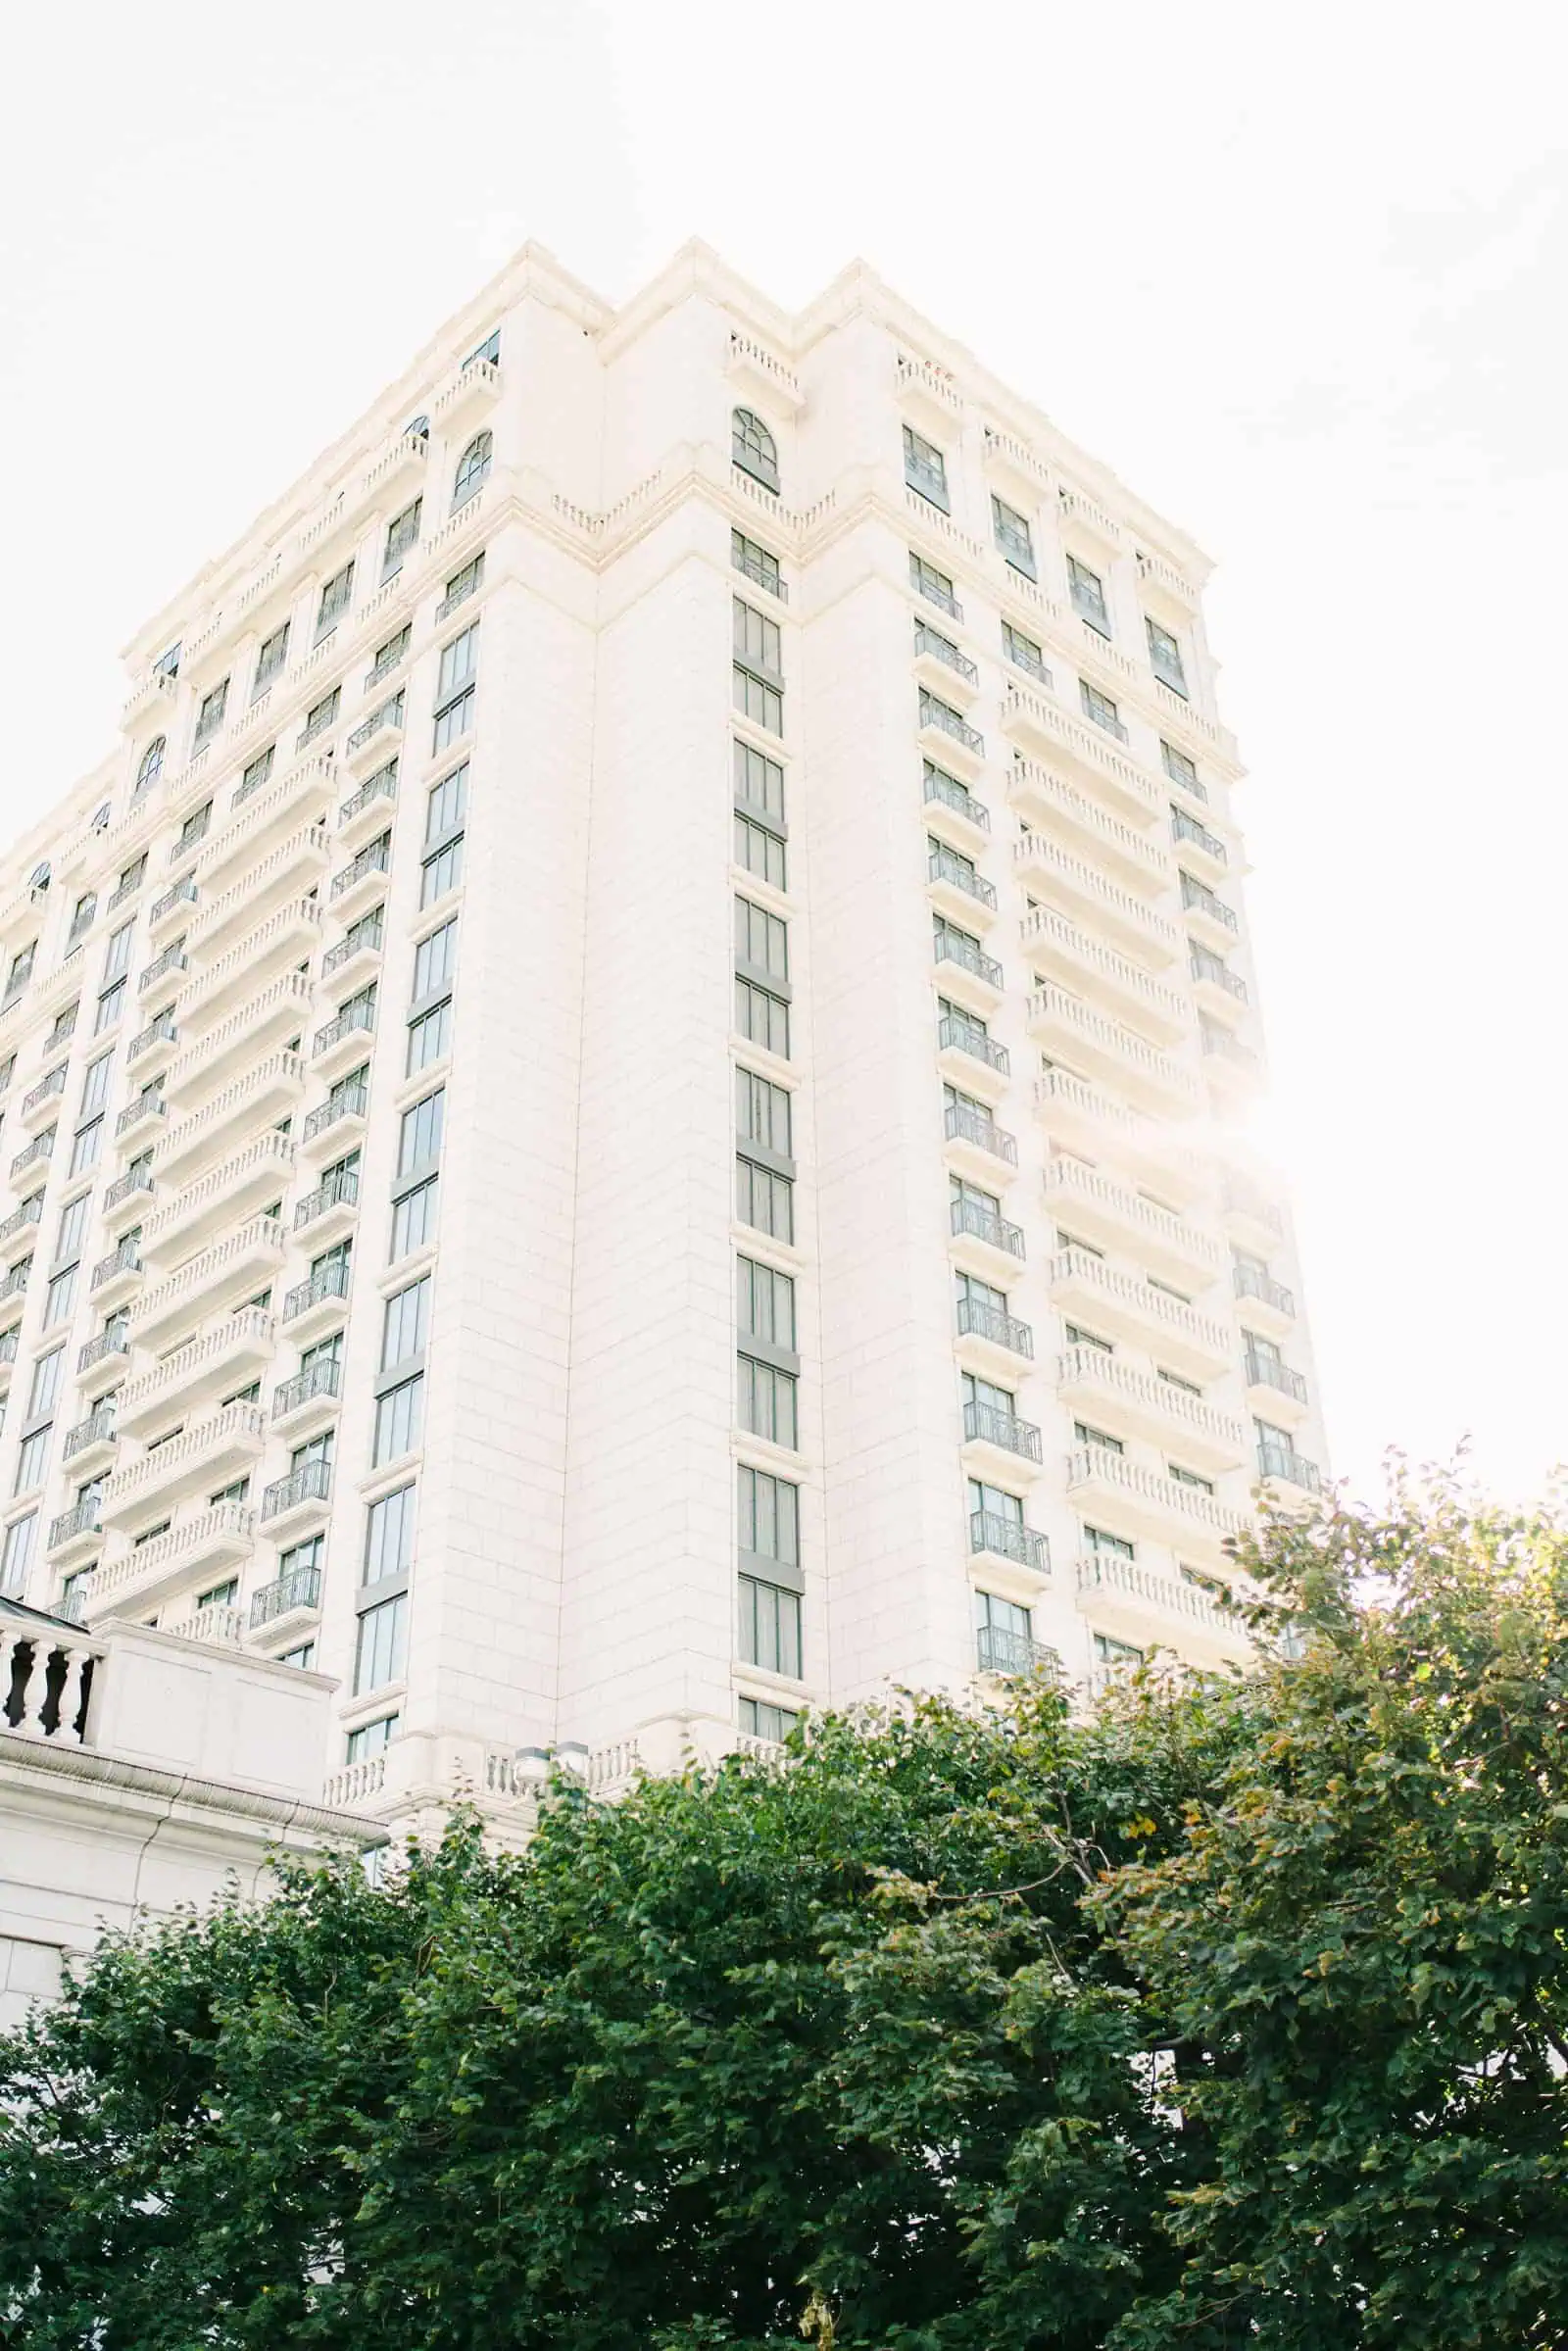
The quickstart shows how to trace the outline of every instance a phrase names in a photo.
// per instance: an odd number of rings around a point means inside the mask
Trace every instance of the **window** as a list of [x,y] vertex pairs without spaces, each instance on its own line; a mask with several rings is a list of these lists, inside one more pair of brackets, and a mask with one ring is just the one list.
[[738,896],[734,902],[735,923],[735,951],[737,962],[781,983],[788,983],[788,924],[783,918]]
[[469,685],[435,712],[432,743],[432,756],[438,756],[471,728],[476,699],[476,689]]
[[1086,680],[1080,679],[1081,706],[1086,716],[1102,729],[1124,742],[1128,739],[1127,729],[1121,720],[1116,704]]
[[74,1001],[58,1014],[45,1040],[45,1053],[51,1051],[71,1038],[74,1031],[79,1008],[79,999]]
[[69,932],[69,942],[74,943],[90,927],[97,910],[97,895],[95,891],[89,891],[78,897],[72,917]]
[[34,1364],[25,1417],[29,1422],[47,1416],[52,1412],[60,1391],[66,1350],[63,1346],[38,1358]]
[[1119,1455],[1125,1453],[1125,1445],[1121,1440],[1089,1424],[1079,1421],[1074,1423],[1074,1444],[1079,1446],[1093,1447]]
[[798,1710],[783,1707],[743,1695],[738,1698],[737,1724],[741,1735],[778,1743],[785,1741],[801,1720]]
[[795,1375],[741,1352],[738,1356],[738,1415],[741,1426],[750,1433],[788,1449],[795,1449],[798,1442],[797,1398],[798,1383]]
[[452,1000],[448,998],[409,1023],[405,1077],[411,1077],[446,1057],[451,1048]]
[[85,1071],[78,1115],[84,1119],[102,1110],[107,1101],[113,1058],[112,1053],[105,1053],[92,1062]]
[[336,721],[341,698],[341,687],[339,683],[308,710],[305,725],[298,740],[299,747],[303,747],[325,731]]
[[731,537],[732,565],[735,569],[768,592],[783,600],[785,595],[778,560],[772,553],[732,526]]
[[768,489],[777,493],[781,487],[775,437],[756,413],[737,407],[732,413],[732,459],[734,464]]
[[259,650],[252,689],[253,701],[264,691],[270,681],[283,667],[286,661],[289,636],[289,622],[285,621],[265,640]]
[[426,909],[458,886],[462,879],[464,859],[464,835],[458,835],[421,864],[420,910]]
[[1040,646],[1004,618],[1002,626],[1004,656],[1011,664],[1048,686],[1052,684],[1051,674]]
[[[147,853],[143,852],[121,871],[113,897],[116,902],[139,887],[145,875],[147,862]],[[116,941],[112,939],[110,945],[112,954]],[[126,924],[125,929],[127,934],[132,926]],[[128,947],[125,952],[128,960]]]
[[1215,1490],[1213,1481],[1189,1470],[1177,1462],[1171,1461],[1166,1464],[1170,1477],[1177,1483],[1213,1496]]
[[440,1152],[444,1122],[444,1087],[438,1089],[402,1114],[397,1172],[400,1178],[434,1159]]
[[995,542],[1009,565],[1033,581],[1037,576],[1031,525],[1027,517],[993,493],[991,502]]
[[115,1024],[122,1015],[126,997],[127,983],[121,979],[101,994],[97,1001],[93,1030],[94,1036],[100,1035]]
[[195,1604],[198,1610],[210,1607],[233,1607],[237,1601],[239,1589],[237,1579],[229,1579],[220,1585],[198,1593]]
[[1188,695],[1182,652],[1178,639],[1169,631],[1146,615],[1146,625],[1152,665],[1158,680],[1186,699]]
[[38,1514],[34,1510],[7,1525],[0,1553],[0,1592],[11,1597],[19,1597],[24,1589],[35,1543]]
[[745,1068],[736,1067],[736,1133],[739,1141],[760,1145],[787,1160],[792,1156],[792,1097],[790,1091]]
[[67,1179],[72,1180],[91,1170],[97,1163],[102,1148],[105,1120],[100,1116],[79,1129],[74,1136]]
[[1113,1667],[1142,1665],[1146,1654],[1142,1648],[1102,1633],[1095,1633],[1094,1638],[1094,1653],[1098,1663]]
[[796,1297],[793,1277],[742,1255],[737,1260],[737,1326],[742,1339],[760,1342],[793,1355],[796,1349]]
[[737,973],[735,984],[735,1024],[740,1035],[748,1042],[787,1059],[789,1055],[789,1004],[782,998]]
[[417,498],[390,521],[387,527],[382,563],[382,577],[386,578],[401,567],[404,555],[418,539],[422,500]]
[[908,554],[910,586],[923,598],[956,619],[962,619],[961,610],[957,602],[952,577],[944,574],[911,549]]
[[951,512],[944,453],[906,423],[903,429],[906,483],[945,514]]
[[738,1152],[736,1164],[736,1219],[774,1240],[794,1244],[793,1181]]
[[353,1688],[356,1696],[401,1678],[406,1664],[408,1595],[400,1595],[367,1611],[360,1619]]
[[53,1261],[58,1265],[69,1259],[74,1261],[80,1256],[91,1204],[91,1194],[84,1194],[68,1205],[61,1216]]
[[318,605],[316,632],[318,639],[333,627],[350,603],[353,591],[354,563],[352,560],[323,585]]
[[486,427],[472,438],[463,453],[458,465],[454,482],[453,505],[454,511],[476,495],[490,471],[493,460],[493,433]]
[[8,1089],[14,1077],[17,1057],[14,1050],[0,1060],[0,1094]]
[[458,928],[458,920],[454,916],[419,944],[416,951],[413,986],[413,1001],[419,1002],[450,984],[455,967]]
[[437,615],[438,619],[476,592],[483,582],[485,556],[481,551],[447,580],[443,600]]
[[743,1574],[738,1578],[739,1597],[738,1652],[741,1660],[790,1679],[800,1680],[802,1672],[801,1604],[799,1594]]
[[102,987],[107,988],[127,974],[131,958],[134,925],[133,920],[122,925],[111,935],[107,948],[102,978]]
[[303,1671],[314,1671],[317,1647],[314,1639],[280,1654],[277,1661],[281,1664]]
[[376,651],[367,684],[372,687],[401,663],[409,649],[412,637],[412,623],[405,623],[394,636],[381,645]]
[[19,1494],[41,1485],[45,1476],[52,1426],[45,1426],[24,1438],[19,1448],[14,1493]]
[[800,1566],[799,1491],[795,1485],[764,1472],[742,1465],[738,1467],[738,1543],[743,1563],[761,1562],[798,1571]]
[[167,749],[167,738],[161,734],[148,745],[139,763],[134,786],[134,795],[139,796],[151,788],[161,775]]
[[733,819],[733,857],[736,864],[782,893],[787,890],[787,855],[785,843],[765,827],[736,810]]
[[775,735],[782,735],[783,703],[779,688],[754,673],[737,661],[732,667],[732,698],[735,709],[751,722]]
[[444,647],[440,656],[436,698],[438,703],[443,702],[471,680],[476,671],[479,622],[474,621]]
[[1066,1344],[1070,1347],[1088,1347],[1107,1355],[1113,1354],[1115,1350],[1112,1344],[1082,1327],[1067,1321],[1063,1327]]
[[70,1316],[74,1309],[77,1278],[77,1267],[73,1265],[52,1278],[46,1291],[42,1326],[44,1330],[52,1329]]
[[235,805],[249,798],[266,783],[272,770],[276,746],[270,745],[244,767],[240,786],[234,796]]
[[1132,1542],[1085,1523],[1082,1529],[1083,1546],[1087,1552],[1131,1559],[1135,1558],[1135,1546]]
[[462,364],[463,369],[481,363],[494,366],[499,363],[501,347],[501,331],[499,327],[491,331],[490,335],[466,357]]
[[383,1373],[422,1353],[426,1343],[431,1281],[429,1276],[424,1276],[387,1300],[385,1304],[380,1368]]
[[221,725],[226,705],[229,679],[225,678],[204,696],[199,707],[194,735],[194,746],[199,748],[206,744]]
[[439,1178],[432,1176],[398,1200],[395,1204],[390,1253],[393,1262],[432,1242],[436,1232]]
[[420,1442],[422,1426],[422,1399],[424,1381],[422,1372],[378,1396],[375,1411],[371,1467],[375,1468],[415,1450]]
[[411,1482],[371,1504],[368,1509],[363,1584],[371,1587],[406,1574],[411,1566],[414,1546],[416,1487]]
[[429,848],[457,828],[465,820],[468,764],[466,760],[432,788],[428,796],[424,844]]
[[1099,633],[1109,639],[1112,633],[1102,579],[1076,557],[1068,553],[1066,563],[1071,602],[1079,616]]
[[[392,1739],[400,1717],[394,1712],[378,1717],[348,1732],[345,1747],[345,1763],[352,1764],[365,1761],[384,1751]],[[292,1654],[282,1662],[294,1662]]]
[[1200,800],[1207,800],[1206,792],[1200,779],[1196,764],[1188,755],[1162,740],[1160,746],[1162,763],[1166,774],[1172,781]]

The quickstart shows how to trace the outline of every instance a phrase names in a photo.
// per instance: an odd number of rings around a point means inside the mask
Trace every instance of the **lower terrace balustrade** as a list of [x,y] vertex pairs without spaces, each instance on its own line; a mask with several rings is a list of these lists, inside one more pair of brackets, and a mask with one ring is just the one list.
[[233,1570],[251,1556],[254,1547],[255,1512],[239,1502],[222,1502],[175,1518],[170,1527],[101,1562],[94,1571],[85,1605],[91,1620],[122,1612],[129,1604],[144,1610],[201,1577],[211,1580],[221,1571]]
[[91,1705],[93,1678],[102,1665],[102,1652],[89,1639],[62,1621],[20,1610],[0,1596],[0,1726],[23,1739],[79,1747]]

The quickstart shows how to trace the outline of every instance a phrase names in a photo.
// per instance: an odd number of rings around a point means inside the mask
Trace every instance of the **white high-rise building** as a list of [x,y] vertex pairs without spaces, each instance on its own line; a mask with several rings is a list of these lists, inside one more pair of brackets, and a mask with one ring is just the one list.
[[0,1066],[4,1072],[0,1591],[86,1632],[118,1618],[308,1666],[337,1682],[322,1795],[391,1817],[467,1784],[505,1799],[519,1749],[585,1746],[594,1782],[777,1731],[800,1707],[1022,1668],[1048,1648],[1079,1679],[1158,1644],[1199,1660],[1245,1653],[1220,1597],[1259,1475],[1310,1489],[1322,1448],[1286,1213],[1233,1132],[1262,1077],[1227,732],[1217,715],[1195,546],[861,267],[788,316],[696,246],[618,311],[528,247],[299,482],[138,635],[119,746],[11,855],[0,882]]

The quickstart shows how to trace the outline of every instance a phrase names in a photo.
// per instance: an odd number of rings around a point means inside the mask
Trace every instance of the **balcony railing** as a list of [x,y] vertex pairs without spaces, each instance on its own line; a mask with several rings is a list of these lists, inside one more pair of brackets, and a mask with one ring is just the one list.
[[979,828],[989,831],[991,822],[989,810],[956,779],[946,775],[939,770],[927,769],[924,781],[924,798],[927,803],[938,802]]
[[1296,1315],[1296,1301],[1290,1289],[1250,1266],[1239,1265],[1234,1268],[1234,1288],[1236,1297],[1255,1298],[1279,1313],[1294,1319]]
[[292,1569],[257,1591],[252,1597],[249,1619],[250,1630],[255,1631],[295,1610],[316,1608],[319,1603],[321,1573],[318,1566],[306,1565]]
[[162,1098],[154,1093],[138,1097],[122,1111],[116,1121],[115,1134],[118,1140],[149,1120],[166,1119],[168,1105]]
[[325,953],[321,966],[321,975],[324,980],[355,955],[364,952],[379,952],[383,942],[383,927],[378,913],[363,917],[351,926],[343,938]]
[[1003,1309],[969,1298],[959,1298],[956,1308],[956,1327],[960,1336],[972,1336],[986,1341],[1023,1358],[1033,1358],[1033,1339],[1031,1326]]
[[1237,914],[1205,885],[1195,877],[1183,872],[1180,877],[1183,907],[1201,912],[1233,933],[1239,928]]
[[15,1156],[11,1163],[11,1176],[16,1177],[34,1164],[47,1160],[52,1156],[55,1130],[51,1126]]
[[905,478],[907,485],[945,514],[951,510],[945,468],[913,452],[906,452],[905,460]]
[[1050,1557],[1047,1538],[1009,1517],[990,1510],[981,1510],[970,1514],[970,1550],[989,1552],[1043,1574],[1049,1573]]
[[1079,1592],[1101,1590],[1122,1593],[1156,1610],[1239,1636],[1246,1632],[1241,1618],[1227,1604],[1202,1588],[1115,1553],[1103,1551],[1081,1555],[1076,1566]]
[[286,1293],[283,1303],[281,1319],[285,1325],[317,1304],[329,1299],[347,1298],[350,1283],[350,1269],[346,1260],[334,1260]]
[[60,1546],[84,1535],[101,1533],[99,1495],[91,1494],[57,1516],[50,1523],[47,1547],[52,1551]]
[[1007,1050],[994,1039],[977,1023],[963,1019],[958,1014],[942,1014],[938,1023],[938,1050],[954,1049],[964,1053],[994,1069],[1001,1075],[1007,1075],[1011,1066]]
[[357,1034],[371,1035],[375,1029],[374,1005],[364,1002],[356,1002],[344,1007],[335,1018],[317,1031],[313,1043],[313,1057],[320,1056],[345,1040]]
[[0,1365],[14,1365],[19,1351],[20,1328],[14,1327],[0,1336]]
[[67,1432],[63,1442],[62,1458],[68,1460],[92,1445],[116,1437],[116,1416],[113,1404],[100,1405],[85,1419]]
[[271,1408],[273,1421],[284,1419],[304,1403],[321,1396],[336,1399],[340,1395],[341,1368],[338,1362],[328,1357],[310,1365],[274,1390]]
[[41,1192],[24,1201],[0,1224],[0,1247],[25,1229],[37,1226],[41,1220],[43,1200]]
[[343,1169],[329,1176],[297,1203],[294,1215],[294,1231],[300,1232],[314,1222],[329,1208],[338,1204],[357,1206],[359,1198],[359,1176],[355,1169]]
[[994,886],[973,870],[967,861],[940,843],[930,850],[928,860],[928,879],[933,882],[942,882],[959,890],[979,904],[994,911],[997,906],[997,894]]
[[990,987],[1000,992],[1004,986],[1004,971],[1000,962],[988,955],[972,941],[944,927],[935,937],[934,959],[938,962],[951,962],[967,971]]
[[976,758],[984,757],[984,738],[957,711],[922,688],[919,700],[919,724],[923,727],[932,727],[959,744]]
[[90,1291],[95,1292],[122,1272],[141,1271],[140,1242],[135,1236],[126,1236],[115,1249],[95,1264],[91,1274]]
[[1069,1494],[1081,1486],[1098,1484],[1113,1486],[1129,1496],[1181,1519],[1186,1518],[1224,1538],[1240,1534],[1247,1521],[1200,1487],[1153,1472],[1099,1444],[1077,1447],[1068,1455],[1066,1480]]
[[1273,1438],[1259,1437],[1257,1451],[1258,1474],[1261,1478],[1283,1480],[1315,1494],[1321,1489],[1321,1477],[1318,1465],[1297,1452],[1294,1447]]
[[77,1354],[77,1375],[85,1373],[101,1360],[126,1350],[128,1347],[128,1322],[119,1319],[109,1325],[92,1340],[83,1345]]
[[929,656],[940,661],[972,686],[978,688],[979,672],[977,665],[956,643],[918,619],[914,625],[914,649],[916,657]]
[[138,981],[138,993],[144,993],[169,971],[184,971],[188,966],[182,943],[175,942],[162,952],[141,974]]
[[263,1492],[259,1520],[263,1525],[310,1501],[329,1501],[331,1489],[331,1464],[318,1459],[307,1462],[288,1476],[268,1486]]
[[1172,838],[1177,842],[1188,841],[1220,863],[1228,863],[1228,852],[1224,842],[1186,810],[1172,807],[1171,811]]
[[1040,1463],[1043,1459],[1041,1431],[1037,1425],[1028,1423],[1009,1411],[972,1398],[963,1407],[964,1439],[969,1442],[984,1442],[1034,1463]]
[[1249,1347],[1245,1351],[1244,1359],[1246,1379],[1250,1386],[1266,1386],[1303,1405],[1308,1403],[1308,1390],[1306,1380],[1293,1368]]
[[390,864],[390,845],[383,839],[372,842],[354,858],[349,865],[332,879],[329,896],[334,900],[346,894],[368,875],[388,873]]
[[195,905],[198,899],[198,888],[193,878],[187,875],[176,882],[154,902],[149,914],[149,923],[156,924],[182,904]]
[[352,755],[383,730],[402,728],[404,715],[404,694],[400,692],[374,711],[347,737],[345,755]]
[[964,1102],[956,1102],[945,1105],[945,1131],[947,1139],[966,1141],[1007,1164],[1017,1164],[1017,1146],[1014,1136],[995,1124],[985,1113]]
[[1190,949],[1190,972],[1193,980],[1206,982],[1220,989],[1242,1005],[1248,1003],[1248,989],[1244,979],[1228,967],[1220,956],[1197,944]]
[[1057,1662],[1054,1651],[1029,1637],[998,1626],[985,1626],[977,1629],[977,1664],[981,1672],[1002,1676],[1015,1677],[1056,1670]]
[[178,1043],[178,1034],[172,1007],[163,1011],[130,1042],[126,1056],[127,1066],[132,1065],[158,1042]]
[[[1238,1177],[1230,1176],[1225,1181],[1222,1194],[1224,1208],[1231,1213],[1245,1216],[1284,1239],[1284,1218],[1281,1208],[1261,1191]],[[1237,1295],[1247,1295],[1239,1290]]]
[[0,1302],[8,1301],[12,1298],[24,1294],[33,1261],[29,1257],[24,1259],[0,1281]]
[[346,1090],[342,1095],[330,1099],[308,1115],[302,1128],[302,1140],[308,1143],[339,1121],[350,1116],[364,1116],[368,1110],[368,1087],[362,1084]]
[[389,764],[368,779],[340,806],[337,821],[340,827],[349,824],[367,808],[382,798],[391,803],[396,798],[397,780],[395,764]]
[[1021,1228],[967,1200],[956,1199],[951,1203],[951,1229],[955,1236],[975,1239],[1022,1261],[1025,1254],[1024,1235]]
[[23,1101],[21,1114],[24,1117],[39,1104],[65,1094],[69,1066],[62,1064],[32,1087]]
[[144,1194],[151,1198],[155,1190],[154,1179],[150,1170],[145,1168],[132,1168],[117,1179],[106,1190],[104,1200],[105,1212],[111,1211],[136,1194]]

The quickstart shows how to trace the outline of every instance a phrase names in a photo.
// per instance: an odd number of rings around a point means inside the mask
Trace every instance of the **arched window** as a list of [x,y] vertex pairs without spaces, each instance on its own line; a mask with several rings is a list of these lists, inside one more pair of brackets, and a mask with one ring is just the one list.
[[163,767],[167,745],[167,738],[161,734],[149,744],[141,759],[136,777],[135,790],[137,795],[146,791],[158,778]]
[[457,470],[454,487],[453,506],[455,510],[475,495],[490,470],[493,451],[493,435],[487,427],[476,434],[464,452]]
[[773,492],[778,492],[780,485],[776,443],[771,432],[761,419],[746,409],[735,408],[732,417],[732,457],[735,464]]

